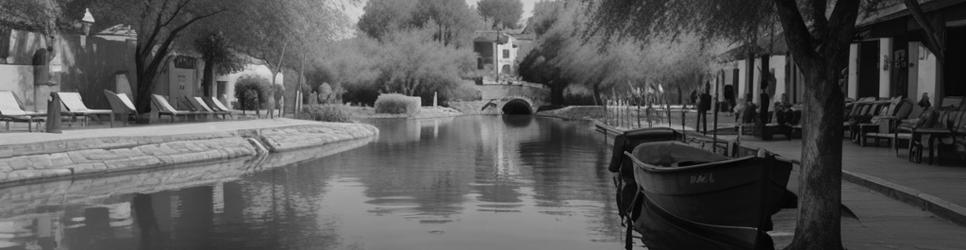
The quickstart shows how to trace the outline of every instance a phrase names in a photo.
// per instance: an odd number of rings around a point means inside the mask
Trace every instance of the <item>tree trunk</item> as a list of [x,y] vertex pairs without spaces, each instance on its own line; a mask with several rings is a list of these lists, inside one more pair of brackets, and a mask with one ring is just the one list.
[[212,85],[213,87],[214,75],[214,64],[211,59],[204,59],[202,84],[203,88],[203,96],[210,97],[214,95]]
[[136,60],[137,76],[137,95],[134,103],[139,114],[146,114],[151,111],[151,99],[150,95],[152,94],[153,86],[153,79],[156,73],[156,69],[146,69],[145,62],[141,59]]
[[844,97],[837,83],[837,70],[826,68],[811,68],[806,65],[801,65],[810,88],[804,88],[803,132],[801,165],[799,180],[799,213],[793,242],[785,249],[843,249],[841,242],[840,206],[841,200],[841,182],[842,144],[844,109]]

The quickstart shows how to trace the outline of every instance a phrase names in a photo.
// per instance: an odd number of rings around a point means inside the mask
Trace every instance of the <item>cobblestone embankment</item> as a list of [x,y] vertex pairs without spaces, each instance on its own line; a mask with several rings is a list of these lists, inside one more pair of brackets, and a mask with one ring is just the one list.
[[[233,159],[319,146],[337,142],[371,137],[378,134],[378,129],[370,125],[349,123],[299,123],[294,125],[290,124],[281,124],[267,127],[149,136],[109,136],[0,145],[0,184],[18,183],[41,179],[71,177],[158,167]],[[150,130],[163,128],[143,127],[143,134],[154,134]]]

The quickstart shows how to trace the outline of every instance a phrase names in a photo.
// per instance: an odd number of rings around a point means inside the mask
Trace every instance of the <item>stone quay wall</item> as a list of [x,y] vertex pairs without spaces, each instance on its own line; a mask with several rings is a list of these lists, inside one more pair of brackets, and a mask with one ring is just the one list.
[[[65,140],[58,140],[20,144],[0,145],[0,185],[15,184],[51,178],[67,178],[141,169],[251,157],[324,145],[337,142],[372,137],[378,135],[378,129],[371,125],[351,123],[316,123],[287,126],[271,127],[202,133],[155,136],[134,136],[100,137]],[[150,134],[150,127],[145,127],[145,134]]]

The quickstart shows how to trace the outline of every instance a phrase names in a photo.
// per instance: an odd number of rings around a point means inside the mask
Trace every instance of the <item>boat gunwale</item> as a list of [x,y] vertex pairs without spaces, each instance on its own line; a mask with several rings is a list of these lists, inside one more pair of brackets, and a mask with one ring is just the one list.
[[660,173],[667,173],[682,172],[710,167],[724,163],[729,163],[750,160],[748,159],[760,158],[755,156],[748,156],[737,158],[731,158],[726,160],[710,162],[688,166],[678,167],[661,166],[649,164],[643,162],[638,159],[630,152],[625,151],[624,154],[630,159],[631,159],[635,166],[639,167],[649,172]]

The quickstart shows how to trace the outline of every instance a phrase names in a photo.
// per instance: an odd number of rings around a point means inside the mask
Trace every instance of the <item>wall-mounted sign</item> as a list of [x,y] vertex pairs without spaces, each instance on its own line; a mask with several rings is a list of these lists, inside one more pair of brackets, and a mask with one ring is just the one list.
[[194,69],[197,62],[198,61],[194,58],[185,56],[178,56],[174,58],[174,64],[176,68],[189,69]]

